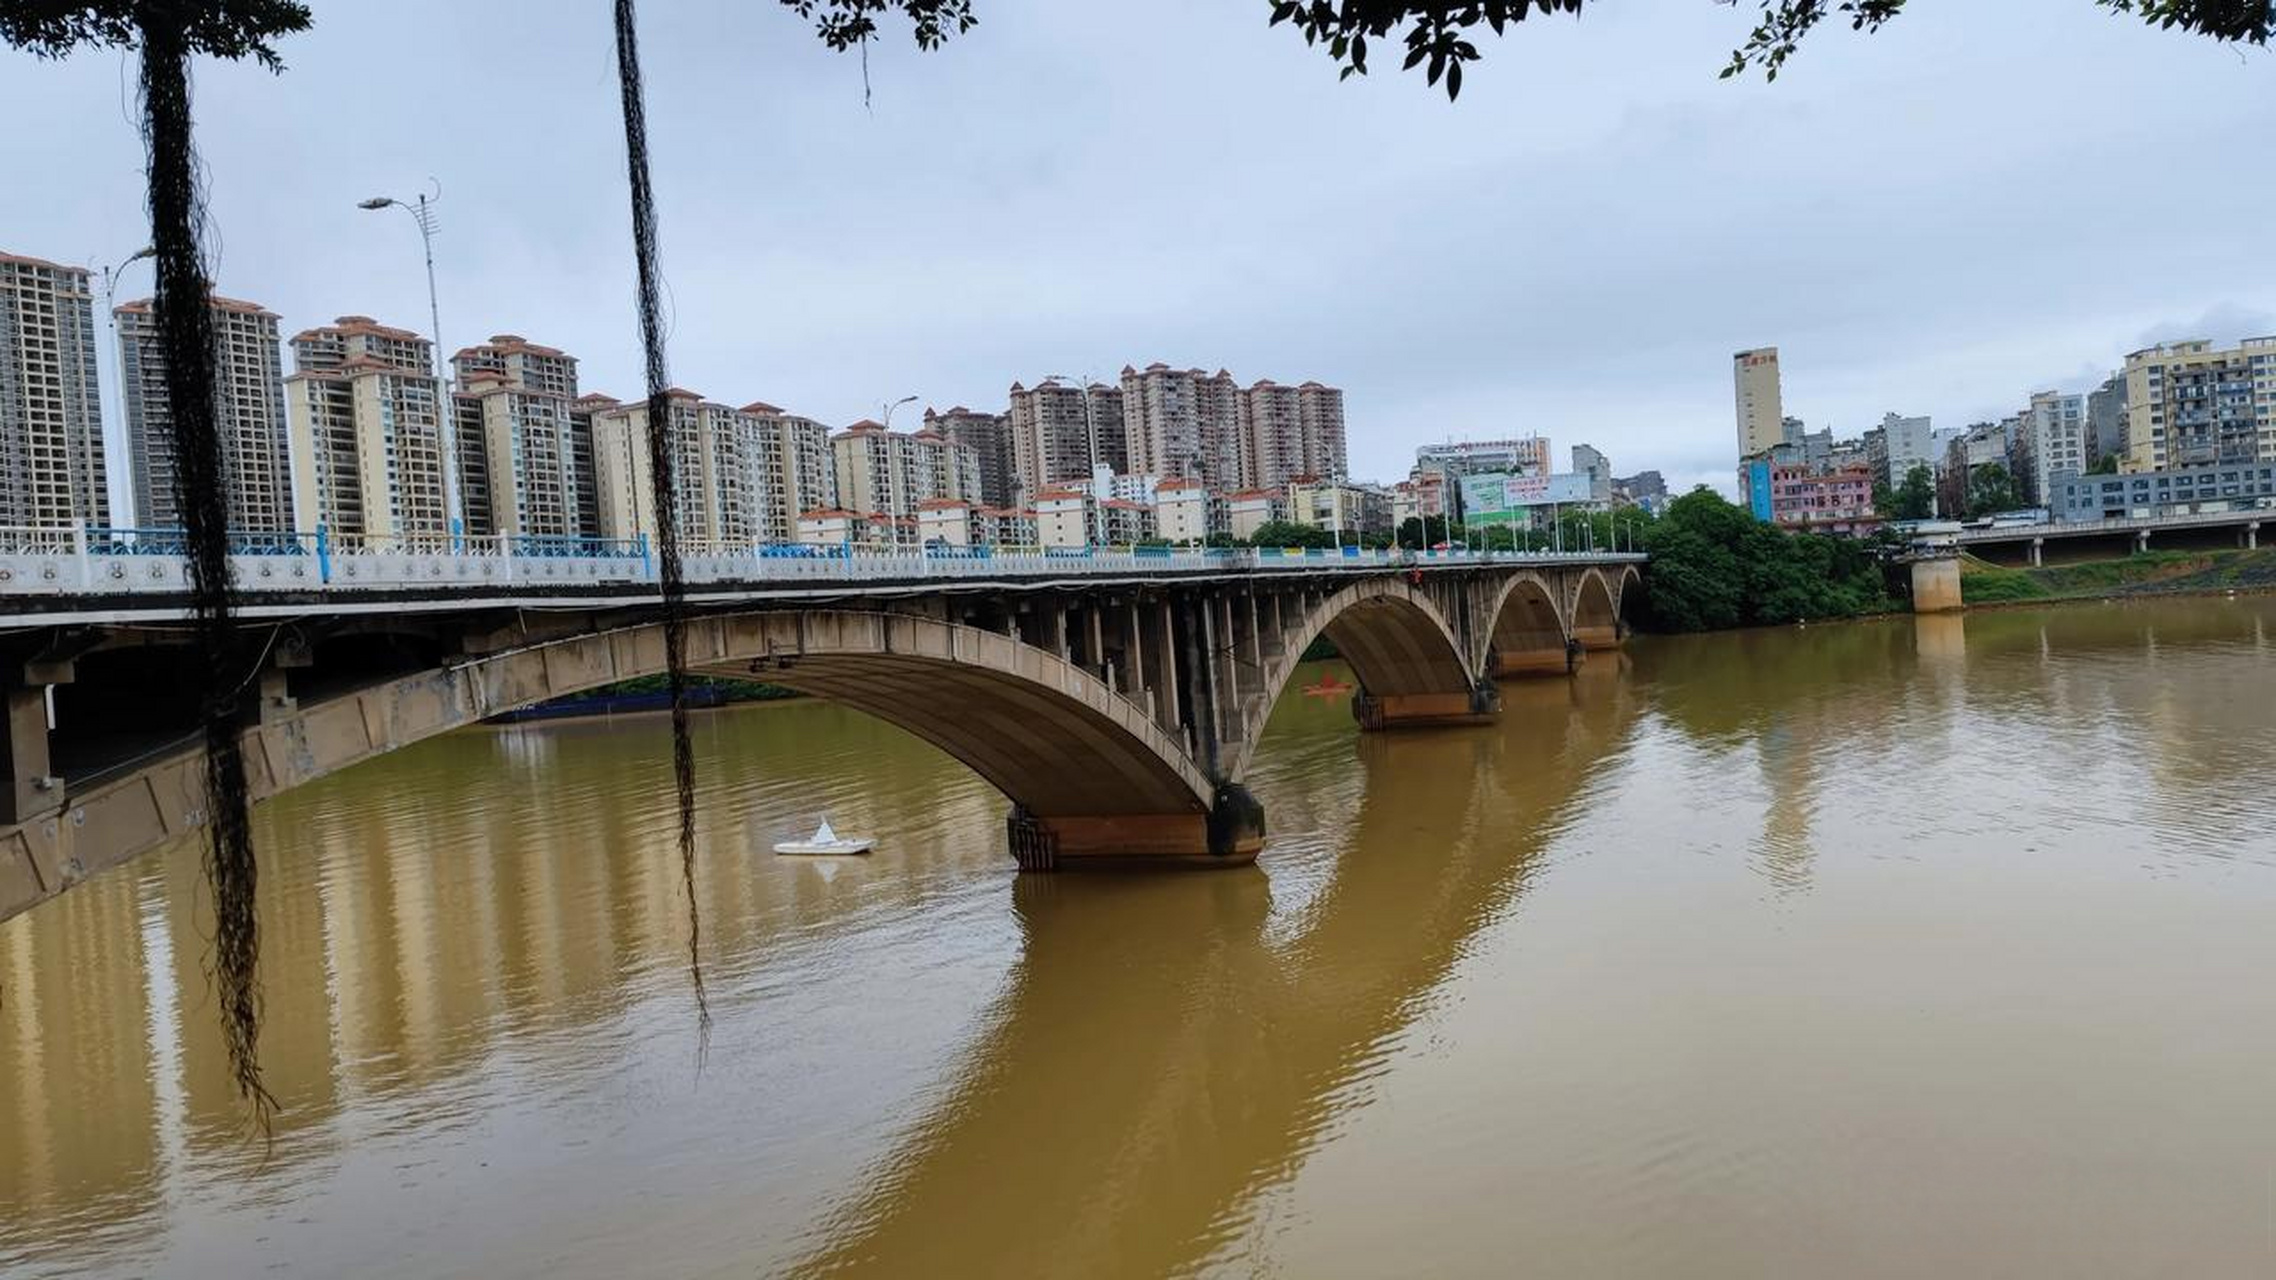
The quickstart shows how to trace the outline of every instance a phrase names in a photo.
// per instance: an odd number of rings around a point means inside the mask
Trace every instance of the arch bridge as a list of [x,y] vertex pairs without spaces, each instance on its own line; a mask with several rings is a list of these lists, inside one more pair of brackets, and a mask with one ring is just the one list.
[[[1230,865],[1252,861],[1264,843],[1267,818],[1242,782],[1271,708],[1314,641],[1330,640],[1354,672],[1353,715],[1366,732],[1479,723],[1499,714],[1498,678],[1564,675],[1588,653],[1618,645],[1640,584],[1637,556],[1390,556],[1356,560],[1227,560],[1154,569],[1140,563],[1031,574],[711,586],[694,598],[687,657],[697,673],[769,682],[860,709],[927,739],[981,774],[1009,799],[1008,848],[1023,871],[1109,863]],[[249,595],[242,610],[248,783],[257,800],[422,739],[539,703],[665,670],[663,630],[653,589],[578,589],[555,594],[382,593],[371,597]],[[0,797],[0,919],[202,824],[195,689],[186,689],[181,600],[56,598],[0,616],[10,783]]]

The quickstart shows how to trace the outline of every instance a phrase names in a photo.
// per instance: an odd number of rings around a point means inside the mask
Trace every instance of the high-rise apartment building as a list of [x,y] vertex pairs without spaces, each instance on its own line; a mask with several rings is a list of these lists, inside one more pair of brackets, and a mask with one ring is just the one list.
[[452,428],[447,440],[455,449],[461,532],[469,536],[486,537],[497,532],[493,519],[488,455],[484,442],[482,403],[474,396],[453,392],[447,396]]
[[593,536],[587,515],[597,507],[590,412],[579,413],[577,360],[563,352],[508,333],[456,352],[453,359],[462,509],[467,533],[531,537]]
[[978,412],[960,405],[940,414],[928,409],[924,416],[925,426],[954,443],[970,446],[977,462],[981,505],[1001,507],[1012,503],[1018,485],[1011,415]]
[[[695,392],[673,387],[666,394],[668,411],[664,429],[671,459],[677,533],[687,545],[730,547],[762,540],[768,510],[776,495],[779,454],[760,449],[755,421],[724,405],[708,402]],[[648,406],[644,401],[594,411],[593,427],[598,513],[605,538],[657,538]]]
[[2019,494],[2035,505],[2047,506],[2053,501],[2064,478],[2084,474],[2091,461],[2092,447],[2086,420],[2085,397],[2049,391],[2036,392],[2020,422],[2020,465],[2016,479]]
[[[1126,393],[1096,382],[1085,389],[1048,380],[1031,389],[1014,382],[1008,396],[1016,486],[1024,503],[1044,488],[1089,481],[1094,465],[1104,465],[1119,473],[1134,471],[1156,475],[1164,473],[1139,464],[1126,447]],[[1091,444],[1094,430],[1097,442],[1095,455]]]
[[1242,486],[1253,450],[1243,437],[1242,392],[1226,369],[1209,375],[1198,369],[1176,370],[1158,362],[1141,371],[1126,365],[1121,374],[1121,400],[1127,435],[1127,465],[1115,468],[1137,474],[1198,478],[1212,489],[1222,490]]
[[1766,454],[1775,446],[1786,442],[1780,380],[1778,351],[1774,346],[1737,352],[1733,357],[1738,454],[1743,458]]
[[296,372],[326,372],[338,370],[353,360],[363,359],[388,367],[417,371],[423,374],[431,373],[432,344],[414,332],[382,325],[369,316],[353,315],[339,317],[332,325],[316,327],[296,334],[290,340]]
[[0,252],[0,525],[51,527],[110,524],[89,273],[82,269]]
[[1303,428],[1301,399],[1298,388],[1263,379],[1241,392],[1239,399],[1239,431],[1246,438],[1250,458],[1244,484],[1218,484],[1219,489],[1285,488],[1291,480],[1315,474],[1309,468]]
[[1927,466],[1933,471],[1938,461],[1931,418],[1927,416],[1905,416],[1891,412],[1885,414],[1880,426],[1868,432],[1864,441],[1875,482],[1893,488],[1900,487],[1915,466]]
[[744,405],[739,412],[752,421],[758,449],[774,451],[778,459],[774,469],[779,478],[767,511],[764,537],[769,541],[788,543],[795,540],[797,517],[808,511],[840,506],[835,458],[828,428],[817,420],[790,413],[763,401]]
[[2235,348],[2216,348],[2207,339],[2168,343],[2129,354],[2124,367],[2128,448],[2123,471],[2159,471],[2171,468],[2276,458],[2276,337],[2248,338]]
[[[667,393],[679,531],[683,537],[731,548],[762,542],[787,544],[797,540],[799,515],[836,506],[835,469],[825,427],[761,401],[735,409],[677,388]],[[600,537],[615,538],[656,537],[646,403],[623,404],[606,397],[584,396],[569,407],[571,448],[576,446],[578,416],[589,416],[595,492],[593,526]]]
[[2123,458],[2127,451],[2126,418],[2126,378],[2121,372],[2106,380],[2086,398],[2087,425],[2093,454],[2089,468],[2105,456]]
[[1237,424],[1246,461],[1237,478],[1220,483],[1220,488],[1249,487],[1280,488],[1300,477],[1343,479],[1347,469],[1344,413],[1341,390],[1313,381],[1290,387],[1265,378],[1239,393]]
[[1348,447],[1342,390],[1313,381],[1308,381],[1298,386],[1300,424],[1304,445],[1304,465],[1309,474],[1332,479],[1345,479],[1348,473]]
[[330,370],[297,370],[285,379],[296,529],[326,529],[333,537],[436,538],[450,532],[444,493],[444,439],[435,381],[427,374],[358,357]]
[[296,529],[326,529],[332,536],[421,539],[447,535],[445,415],[457,413],[430,375],[431,345],[413,332],[380,325],[368,317],[346,316],[331,325],[303,331],[290,339],[296,371],[284,380]]
[[893,433],[874,421],[862,420],[831,437],[841,506],[858,514],[913,518],[920,503],[940,498],[977,502],[979,486],[977,457],[969,446],[954,443],[938,432]]
[[588,393],[573,399],[568,408],[571,459],[575,474],[581,478],[578,488],[577,534],[581,537],[598,538],[603,536],[599,507],[599,467],[594,430],[595,415],[618,407],[620,402],[606,394]]
[[1608,505],[1613,501],[1614,478],[1607,456],[1589,444],[1578,444],[1571,447],[1571,455],[1573,472],[1587,477],[1590,495],[1589,502]]
[[504,334],[491,337],[487,343],[460,349],[451,360],[457,386],[465,390],[474,374],[488,372],[500,375],[506,384],[532,393],[556,396],[565,401],[575,401],[579,395],[576,359],[557,349],[534,344],[519,335]]
[[[282,531],[294,527],[292,480],[280,350],[279,316],[256,304],[210,295],[208,307],[216,338],[216,420],[228,525],[234,531]],[[168,529],[184,524],[177,502],[173,411],[167,384],[167,367],[151,300],[124,303],[114,310],[120,349],[127,460],[133,505],[132,521],[142,527]]]
[[577,469],[579,446],[573,434],[569,400],[556,391],[531,389],[503,368],[485,368],[461,375],[463,389],[455,399],[474,408],[470,421],[462,420],[459,435],[462,459],[478,453],[482,464],[479,491],[474,467],[462,465],[462,492],[469,532],[498,534],[517,538],[578,536],[581,532],[582,488],[593,484],[592,476]]

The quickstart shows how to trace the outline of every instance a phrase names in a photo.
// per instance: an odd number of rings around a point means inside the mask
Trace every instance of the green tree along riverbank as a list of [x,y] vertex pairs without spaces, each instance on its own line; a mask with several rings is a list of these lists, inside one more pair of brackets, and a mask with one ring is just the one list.
[[1654,631],[1689,632],[1861,616],[1888,612],[1901,606],[1890,587],[1891,568],[1879,557],[1879,542],[1788,532],[1764,521],[1703,487],[1672,501],[1661,516],[1640,525],[1640,547],[1652,556],[1644,571],[1645,603],[1643,622]]

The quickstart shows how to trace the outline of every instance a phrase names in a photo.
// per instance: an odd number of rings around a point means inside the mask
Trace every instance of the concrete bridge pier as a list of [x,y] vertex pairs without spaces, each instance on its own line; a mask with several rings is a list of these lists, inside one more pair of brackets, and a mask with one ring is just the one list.
[[1513,651],[1494,650],[1490,655],[1489,674],[1498,679],[1571,674],[1582,650],[1568,643],[1554,647]]
[[1185,865],[1215,867],[1243,866],[1253,863],[1265,844],[1264,809],[1241,784],[1225,784],[1208,813],[1039,816],[1016,803],[1006,818],[1007,847],[1021,872],[1044,872],[1083,868],[1113,869]]
[[1915,613],[1937,613],[1957,611],[1964,607],[1961,589],[1959,563],[1956,556],[1923,556],[1912,560],[1911,569],[1913,609]]
[[1581,625],[1574,628],[1573,640],[1583,651],[1598,652],[1619,648],[1623,637],[1619,625],[1615,624]]
[[0,751],[5,751],[11,784],[0,795],[0,805],[5,805],[0,821],[19,824],[60,808],[63,798],[51,774],[46,684],[18,683],[0,693],[5,715],[4,735],[0,735]]
[[2240,544],[2243,549],[2252,550],[2257,548],[2257,535],[2260,525],[2260,521],[2253,521],[2246,524],[2240,535]]
[[1374,695],[1363,686],[1352,698],[1352,714],[1362,729],[1371,731],[1423,727],[1446,727],[1493,722],[1500,714],[1502,698],[1490,679],[1476,683],[1466,692],[1438,692]]

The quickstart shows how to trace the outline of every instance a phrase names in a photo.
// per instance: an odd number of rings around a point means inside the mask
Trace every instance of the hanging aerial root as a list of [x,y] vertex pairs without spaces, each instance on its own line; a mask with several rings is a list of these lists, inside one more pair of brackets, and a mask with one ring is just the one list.
[[615,0],[614,15],[638,277],[638,305],[644,356],[647,438],[661,590],[678,818],[677,836],[689,923],[689,969],[698,1009],[699,1033],[707,1039],[710,1021],[701,964],[700,921],[695,876],[694,761],[687,706],[686,599],[679,535],[680,519],[668,373],[662,328],[656,231],[633,0]]
[[156,284],[154,309],[164,361],[176,466],[175,490],[185,529],[196,652],[204,691],[201,719],[206,763],[207,848],[203,869],[214,916],[211,969],[231,1078],[264,1135],[270,1131],[275,1102],[263,1081],[258,1052],[263,1008],[259,977],[258,869],[251,834],[248,792],[241,753],[238,692],[242,686],[232,612],[224,475],[216,408],[215,336],[208,307],[208,280],[199,248],[203,217],[193,143],[187,45],[179,20],[147,19],[141,53],[141,87]]

